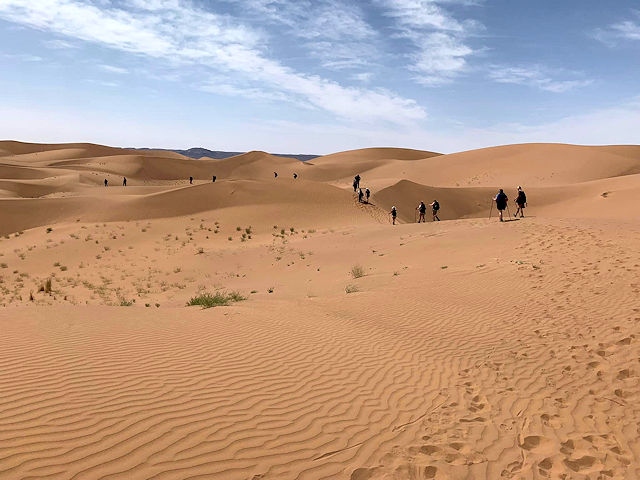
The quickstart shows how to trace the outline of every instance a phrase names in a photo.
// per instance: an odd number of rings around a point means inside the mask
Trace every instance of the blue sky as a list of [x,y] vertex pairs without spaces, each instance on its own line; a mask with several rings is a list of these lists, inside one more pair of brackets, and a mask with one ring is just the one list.
[[432,150],[446,153],[501,144],[529,142],[555,142],[585,144],[638,144],[640,117],[640,5],[637,0],[361,0],[0,0],[0,138],[39,142],[85,141],[116,146],[183,148],[198,146],[219,150],[322,154],[373,146],[391,146]]

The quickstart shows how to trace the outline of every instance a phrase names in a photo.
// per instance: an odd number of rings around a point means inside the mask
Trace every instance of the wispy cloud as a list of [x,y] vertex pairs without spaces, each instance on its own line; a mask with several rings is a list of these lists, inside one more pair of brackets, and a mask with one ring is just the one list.
[[605,28],[597,29],[593,36],[604,43],[612,46],[623,40],[630,41],[640,41],[640,11],[633,10],[631,18],[612,24]]
[[76,45],[70,42],[58,39],[48,40],[42,43],[44,46],[50,49],[59,50],[63,50],[79,48]]
[[467,69],[467,58],[476,52],[468,45],[467,39],[473,33],[484,28],[479,22],[471,20],[458,20],[445,6],[454,4],[461,5],[470,5],[475,3],[462,0],[375,0],[375,3],[383,9],[385,15],[393,19],[396,36],[407,40],[413,44],[415,51],[408,56],[412,62],[408,68],[418,73],[417,82],[429,85],[436,85],[448,82]]
[[231,2],[245,5],[246,18],[260,19],[286,29],[288,35],[300,39],[300,46],[306,49],[312,57],[318,59],[324,68],[333,69],[357,68],[370,64],[375,57],[375,50],[371,45],[379,35],[365,19],[364,13],[358,5],[335,0],[300,0],[296,1],[284,0],[235,0]]
[[342,86],[334,80],[298,72],[267,56],[266,38],[259,31],[253,30],[229,16],[203,10],[192,3],[181,0],[136,0],[131,3],[133,9],[125,10],[114,7],[111,2],[91,2],[79,0],[3,0],[0,4],[0,18],[30,27],[97,44],[121,51],[162,61],[163,65],[174,64],[178,66],[195,64],[219,74],[238,76],[247,82],[260,85],[260,90],[274,91],[295,102],[305,102],[314,108],[324,110],[341,117],[362,121],[382,119],[397,123],[405,123],[425,118],[426,112],[416,102],[384,89],[375,90]]
[[98,65],[98,67],[102,70],[106,72],[117,74],[124,74],[128,73],[128,70],[124,68],[105,64]]
[[491,79],[499,83],[517,84],[555,93],[562,93],[591,85],[593,80],[559,80],[553,77],[551,73],[545,68],[539,65],[514,67],[494,65],[490,67],[489,76]]
[[0,55],[3,58],[17,60],[25,62],[40,62],[44,60],[43,58],[37,55],[25,54],[20,54],[4,53]]

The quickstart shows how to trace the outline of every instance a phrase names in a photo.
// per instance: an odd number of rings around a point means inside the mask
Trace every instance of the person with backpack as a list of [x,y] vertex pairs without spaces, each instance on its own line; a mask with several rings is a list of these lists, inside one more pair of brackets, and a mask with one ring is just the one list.
[[356,174],[355,178],[354,176],[354,181],[353,183],[354,187],[354,191],[356,191],[359,187],[361,178],[359,174]]
[[365,192],[366,202],[368,205],[370,196],[371,193],[369,188],[366,188]]
[[418,223],[422,222],[421,221],[426,224],[425,213],[426,215],[426,206],[422,200],[419,205],[415,209],[419,212]]
[[438,201],[434,199],[434,200],[430,205],[432,208],[433,221],[440,221],[439,217],[438,216],[438,212],[440,208],[439,203]]
[[391,216],[392,220],[392,224],[395,225],[397,216],[397,210],[395,206],[392,206],[391,210],[389,213]]
[[524,216],[523,211],[526,206],[527,201],[525,192],[522,190],[521,186],[517,186],[517,197],[515,201],[518,207],[515,214],[514,213],[514,217],[517,217],[518,213],[520,213],[520,218],[524,218]]
[[503,212],[507,207],[508,196],[504,193],[503,189],[499,189],[499,191],[493,200],[495,201],[497,210],[499,211],[499,216],[500,222],[503,222]]
[[359,189],[358,194],[358,201],[359,203],[363,203],[363,200],[364,194],[362,190],[363,189]]

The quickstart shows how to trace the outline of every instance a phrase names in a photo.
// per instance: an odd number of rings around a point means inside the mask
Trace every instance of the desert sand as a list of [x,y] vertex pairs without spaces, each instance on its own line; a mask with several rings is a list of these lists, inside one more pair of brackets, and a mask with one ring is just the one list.
[[[446,155],[398,148],[373,148],[322,156],[306,163],[257,151],[224,160],[191,159],[163,151],[136,151],[89,144],[42,145],[3,141],[0,150],[0,479],[503,479],[640,479],[640,146],[511,145]],[[213,309],[186,305],[193,297],[214,292],[236,292],[246,299]],[[440,222],[415,223],[418,202],[440,202]],[[500,187],[510,196],[507,222],[499,223],[491,199]],[[351,186],[355,173],[372,192],[370,204],[359,204]],[[527,191],[525,218],[513,218],[516,186]],[[388,212],[393,204],[399,209],[398,224],[392,226]]]

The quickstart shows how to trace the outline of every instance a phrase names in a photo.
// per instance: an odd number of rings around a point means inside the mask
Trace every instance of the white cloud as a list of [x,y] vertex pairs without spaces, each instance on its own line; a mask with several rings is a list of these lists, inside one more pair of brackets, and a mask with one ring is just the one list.
[[0,57],[4,58],[17,60],[25,62],[40,62],[44,60],[42,57],[36,55],[26,54],[15,54],[5,53],[0,55]]
[[638,20],[631,19],[618,22],[611,25],[605,28],[596,30],[594,36],[597,39],[608,45],[613,46],[621,40],[640,41],[640,11],[633,11],[634,16],[638,18]]
[[467,69],[467,58],[476,53],[467,43],[468,36],[484,28],[480,23],[472,20],[457,20],[444,6],[448,4],[475,4],[467,2],[452,0],[375,0],[377,5],[383,8],[385,15],[395,20],[396,35],[411,42],[416,51],[408,56],[413,62],[409,69],[418,73],[416,81],[428,85],[436,85],[448,82]]
[[102,64],[97,66],[102,70],[110,73],[119,74],[124,74],[128,73],[128,70],[124,68],[110,65]]
[[303,101],[315,108],[327,111],[338,116],[360,121],[383,120],[398,123],[405,123],[425,118],[426,113],[416,102],[385,90],[371,90],[342,86],[334,81],[316,76],[299,73],[266,56],[265,40],[259,32],[253,31],[229,17],[202,10],[182,0],[137,0],[133,3],[134,9],[127,11],[113,7],[110,2],[96,3],[79,0],[3,0],[0,4],[0,18],[16,23],[119,50],[160,60],[167,64],[204,66],[212,71],[240,77],[243,81],[259,84],[261,90],[269,89],[297,102]]
[[66,50],[70,49],[79,48],[77,46],[69,42],[63,40],[57,39],[53,39],[55,40],[50,40],[43,42],[43,45],[48,48],[58,50]]
[[491,79],[499,83],[517,84],[555,93],[562,93],[579,88],[585,87],[594,83],[590,80],[559,80],[552,78],[552,75],[545,68],[538,65],[523,67],[512,67],[494,65],[490,67],[489,76]]
[[364,65],[369,65],[376,57],[376,52],[371,43],[377,40],[378,34],[365,20],[363,12],[357,5],[335,0],[233,0],[229,2],[245,4],[246,17],[263,23],[266,21],[286,29],[287,34],[301,40],[297,46],[307,49],[310,56],[319,60],[324,68],[336,70],[349,68],[356,69]]

